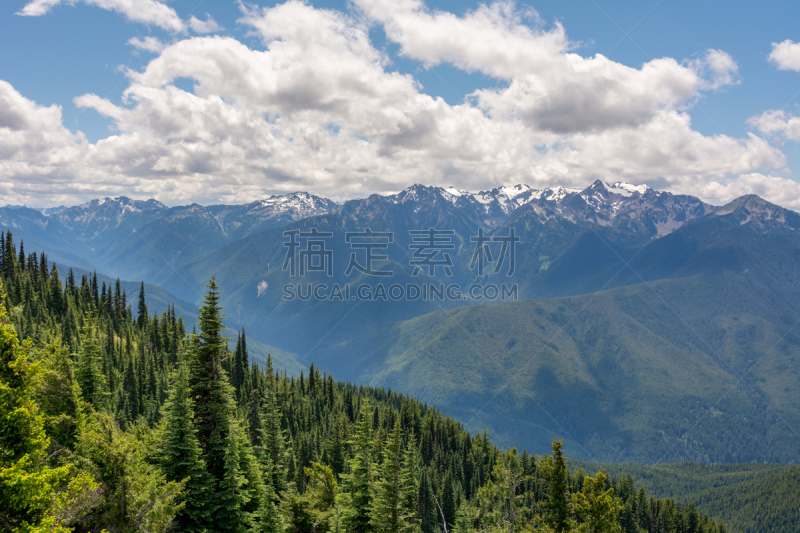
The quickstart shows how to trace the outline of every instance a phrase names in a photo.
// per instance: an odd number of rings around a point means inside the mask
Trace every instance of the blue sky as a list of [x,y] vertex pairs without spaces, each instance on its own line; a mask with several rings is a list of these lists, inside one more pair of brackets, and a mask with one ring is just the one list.
[[[536,187],[559,184],[581,186],[596,178],[640,182],[691,194],[718,203],[750,191],[799,209],[800,140],[790,120],[800,114],[800,73],[768,59],[775,43],[800,41],[800,2],[524,2],[482,5],[476,2],[384,2],[380,1],[237,4],[218,2],[135,0],[91,0],[39,5],[38,16],[19,16],[29,3],[10,1],[0,3],[0,78],[11,87],[1,103],[27,133],[12,126],[4,147],[0,121],[0,187],[9,202],[39,205],[76,202],[101,195],[155,196],[166,203],[236,201],[300,189],[336,198],[399,190],[415,181],[473,189],[524,182]],[[558,26],[563,27],[562,49],[541,52],[535,39],[515,41],[514,54],[546,54],[547,71],[530,66],[494,68],[481,49],[457,50],[459,25],[466,25],[489,46],[520,31],[557,40]],[[629,117],[614,106],[581,125],[581,109],[565,110],[568,105],[597,109],[591,93],[573,99],[572,88],[604,69],[591,62],[599,53],[613,63],[596,87],[619,83],[621,88],[597,102],[624,97],[627,83],[634,100],[675,81],[675,90],[642,103],[641,114]],[[302,61],[317,74],[284,93],[261,91],[251,74],[277,41],[287,46],[282,61]],[[562,74],[558,66],[570,53],[587,61],[561,84],[547,85]],[[193,126],[163,128],[164,117],[151,114],[163,104]],[[660,58],[669,58],[656,83],[637,71]],[[369,104],[355,91],[361,75],[372,80],[375,101]],[[538,110],[525,98],[545,98],[564,115],[547,127],[556,114]],[[617,148],[629,138],[647,139],[631,155],[593,147]],[[226,67],[233,39],[248,58],[235,69]],[[720,51],[735,66],[714,72],[709,51]],[[330,42],[299,33],[307,26],[331,29]],[[168,49],[147,51],[129,43],[154,37]],[[242,122],[219,129],[213,113],[228,117],[238,113]],[[189,57],[222,46],[211,65]],[[754,120],[768,111],[782,111],[783,128],[773,119]],[[343,79],[330,82],[330,95],[324,88],[339,60]],[[659,149],[659,135],[671,141],[654,157],[634,155]],[[231,107],[198,110],[196,104],[212,105],[217,97]],[[303,102],[303,89],[312,77],[315,94]],[[269,65],[282,80],[293,67]],[[41,116],[52,105],[61,106],[60,116]],[[217,23],[191,28],[190,17]],[[368,48],[352,34],[361,30],[368,39]],[[186,139],[211,124],[201,140]],[[475,17],[483,8],[500,18]],[[265,138],[256,143],[244,125]],[[324,132],[336,138],[306,138]],[[382,65],[366,67],[380,55]],[[132,72],[153,73],[138,80]],[[359,59],[368,71],[359,74]],[[447,107],[434,104],[439,96]]]

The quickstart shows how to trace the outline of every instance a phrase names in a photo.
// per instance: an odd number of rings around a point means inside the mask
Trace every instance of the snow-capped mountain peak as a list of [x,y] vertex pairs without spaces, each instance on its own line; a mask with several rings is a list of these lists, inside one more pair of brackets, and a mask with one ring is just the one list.
[[465,191],[462,191],[452,186],[450,186],[446,188],[445,187],[444,191],[449,194],[456,197],[459,197],[463,195],[466,195],[471,194]]
[[472,193],[458,189],[452,186],[441,189],[439,189],[439,192],[444,199],[448,201],[454,205],[456,205],[460,198],[465,198],[469,201],[472,201]]
[[105,210],[113,210],[138,212],[143,210],[156,209],[166,209],[164,204],[154,199],[144,200],[134,200],[125,196],[119,196],[113,198],[107,197],[95,199],[81,205],[66,209],[63,211],[72,210],[81,210],[84,212],[89,212],[102,208]]
[[621,206],[630,200],[640,197],[651,189],[645,185],[638,185],[622,182],[617,182],[610,184],[598,180],[579,193],[580,197],[590,206],[595,209],[601,209],[610,208],[616,210]]
[[333,201],[310,194],[307,192],[300,191],[281,195],[273,195],[248,205],[248,212],[260,211],[271,217],[286,215],[294,220],[327,213],[335,209],[337,204]]
[[577,193],[582,190],[578,188],[558,186],[548,187],[544,189],[533,191],[532,198],[538,200],[544,200],[557,203],[564,199],[568,195]]
[[512,187],[504,186],[499,188],[498,191],[503,194],[509,198],[514,198],[520,195],[524,195],[533,191],[531,187],[526,184],[518,184]]
[[606,189],[613,193],[628,197],[634,194],[644,194],[649,190],[651,190],[649,186],[643,184],[641,185],[637,185],[624,182],[616,182],[610,185],[606,183],[605,185]]
[[415,184],[396,194],[385,196],[386,199],[395,204],[404,204],[410,202],[423,202],[428,201],[436,203],[436,199],[440,197],[451,204],[455,204],[459,198],[470,193],[452,187],[444,188],[419,184]]

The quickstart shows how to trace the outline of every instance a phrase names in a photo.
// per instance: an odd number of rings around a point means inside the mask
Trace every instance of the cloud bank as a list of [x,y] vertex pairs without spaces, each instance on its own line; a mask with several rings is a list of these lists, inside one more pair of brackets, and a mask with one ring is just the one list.
[[[585,185],[594,179],[625,180],[701,196],[718,204],[746,191],[763,190],[769,199],[777,199],[775,190],[794,191],[786,205],[800,208],[800,189],[792,180],[766,175],[785,166],[785,156],[762,136],[705,136],[692,129],[689,112],[694,101],[706,93],[739,82],[737,64],[724,50],[709,50],[690,60],[656,58],[635,69],[599,55],[582,57],[560,24],[545,25],[534,11],[522,11],[509,1],[485,5],[462,16],[430,10],[417,0],[354,0],[353,12],[319,9],[297,0],[271,7],[242,6],[240,22],[260,39],[262,47],[250,47],[229,36],[188,36],[166,45],[155,39],[131,39],[129,45],[158,54],[140,70],[127,72],[128,86],[118,103],[91,93],[75,97],[75,105],[95,111],[113,121],[114,134],[93,144],[63,126],[60,108],[29,101],[6,82],[0,83],[0,186],[10,203],[57,204],[116,194],[158,198],[166,203],[247,201],[271,193],[307,190],[336,199],[397,191],[415,182],[477,190],[523,182],[532,186]],[[456,106],[429,95],[413,76],[395,71],[390,58],[370,41],[370,27],[380,26],[404,56],[430,68],[444,63],[497,80],[496,87],[477,90]],[[174,10],[154,0],[84,0],[135,18],[127,8],[143,4],[158,10],[160,28],[175,30]],[[41,15],[60,1],[36,0],[23,7],[22,14]],[[185,23],[197,34],[220,30],[211,17]],[[176,87],[178,78],[193,80],[192,91]],[[775,132],[753,123],[767,137]]]

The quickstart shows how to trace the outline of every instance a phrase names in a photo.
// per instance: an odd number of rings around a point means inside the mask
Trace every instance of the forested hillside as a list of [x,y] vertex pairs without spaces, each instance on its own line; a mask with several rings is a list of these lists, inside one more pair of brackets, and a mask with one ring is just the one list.
[[409,320],[328,351],[317,351],[315,360],[324,367],[335,364],[339,373],[364,383],[399,388],[440,407],[476,429],[488,424],[503,445],[524,442],[538,450],[546,450],[553,433],[564,437],[575,458],[605,462],[796,462],[800,457],[793,429],[800,421],[797,403],[800,339],[791,328],[800,317],[782,295],[764,292],[747,275],[731,274],[641,284],[583,296],[502,303],[437,312]]
[[651,498],[628,477],[618,483],[599,473],[594,477],[569,472],[558,441],[553,441],[553,455],[535,456],[512,449],[504,451],[491,444],[487,433],[471,435],[459,423],[427,405],[395,392],[339,382],[312,366],[297,378],[250,362],[245,334],[238,335],[235,350],[228,350],[217,288],[212,277],[200,312],[198,331],[186,335],[182,319],[169,309],[150,317],[143,292],[135,303],[138,312],[134,321],[129,296],[86,277],[62,283],[57,267],[47,268],[47,258],[17,251],[10,232],[3,239],[0,294],[0,519],[7,530],[31,532],[82,531],[272,531],[382,531],[603,531],[726,532],[690,504]]
[[588,471],[601,469],[618,478],[631,476],[650,493],[658,497],[667,497],[693,502],[712,516],[725,521],[731,530],[764,533],[776,531],[798,531],[800,527],[800,508],[797,504],[800,499],[800,466],[781,464],[727,464],[705,465],[693,463],[683,463],[660,465],[646,465],[629,463],[609,464],[587,463],[569,460],[570,468],[583,468]]

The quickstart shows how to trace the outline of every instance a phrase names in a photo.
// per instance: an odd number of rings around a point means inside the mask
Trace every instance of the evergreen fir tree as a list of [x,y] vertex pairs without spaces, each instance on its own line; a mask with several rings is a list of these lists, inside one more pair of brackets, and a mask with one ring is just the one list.
[[402,445],[400,423],[398,419],[383,451],[383,460],[381,465],[379,478],[375,486],[372,501],[372,517],[371,524],[375,531],[390,533],[400,533],[404,528],[402,492],[403,487],[402,480],[403,470],[401,464]]
[[344,524],[348,532],[361,533],[371,531],[372,492],[371,487],[373,476],[372,445],[372,412],[369,400],[365,399],[362,404],[360,418],[355,429],[355,434],[352,442],[353,456],[349,463],[349,473],[343,475],[345,482],[345,488],[349,496],[348,503],[344,516]]
[[[26,257],[24,251],[24,242],[20,241],[20,249],[19,256],[17,260],[17,264],[19,265],[20,269],[24,269],[26,260]],[[74,289],[74,275],[72,278],[72,285]]]
[[[619,513],[624,507],[614,495],[614,488],[607,488],[608,477],[605,473],[599,472],[595,478],[585,478],[582,491],[572,496],[573,504],[576,511],[582,522],[578,527],[579,533],[619,533],[623,530],[617,522]],[[688,532],[697,533],[697,519],[696,514],[692,517],[694,524],[684,529]]]
[[49,291],[50,301],[47,302],[50,309],[54,311],[55,317],[61,318],[64,314],[64,305],[65,301],[63,295],[62,287],[59,277],[59,273],[55,264],[54,263],[49,278]]
[[95,308],[98,306],[99,298],[99,292],[96,271],[93,271],[92,275],[91,290]]
[[87,328],[81,348],[77,358],[76,375],[76,380],[80,388],[83,399],[94,405],[96,408],[100,408],[106,396],[106,392],[105,388],[106,382],[105,376],[102,371],[101,353],[94,332],[93,328]]
[[438,532],[442,530],[438,509],[431,481],[431,473],[429,468],[422,468],[420,477],[419,496],[417,501],[418,509],[417,513],[421,520],[421,526],[423,531],[428,532]]
[[241,398],[240,392],[241,388],[243,371],[242,367],[241,350],[241,331],[237,335],[237,339],[232,359],[230,362],[230,380],[236,391],[237,398]]
[[240,467],[240,450],[236,433],[238,426],[233,388],[230,384],[222,366],[222,358],[228,339],[222,336],[223,327],[221,309],[216,285],[213,276],[208,285],[208,291],[204,299],[205,305],[199,310],[200,333],[192,339],[190,384],[195,407],[195,425],[208,470],[215,481],[216,487],[215,491],[219,504],[213,520],[221,531],[237,532],[241,530],[247,518],[243,507],[250,499]]
[[447,525],[447,528],[450,529],[454,523],[457,507],[455,491],[453,478],[451,470],[448,469],[442,481],[441,492],[441,496],[439,499],[439,503],[441,507],[440,513]]
[[414,432],[412,431],[407,443],[405,451],[403,455],[400,491],[400,507],[401,517],[405,524],[405,531],[413,531],[419,528],[421,524],[417,510],[418,495],[420,478],[419,472],[420,460],[418,449],[416,445]]
[[548,496],[548,502],[545,506],[548,512],[547,517],[547,522],[553,529],[556,533],[561,533],[570,529],[571,515],[569,489],[568,481],[569,473],[561,450],[563,442],[559,440],[555,440],[552,444],[553,454],[549,475]]
[[74,293],[76,286],[74,273],[72,268],[70,268],[68,272],[68,274],[66,282],[66,291],[71,292],[69,293]]
[[214,496],[218,504],[213,520],[217,531],[223,532],[236,533],[244,531],[247,518],[244,511],[244,506],[249,500],[246,489],[246,480],[240,469],[240,460],[238,444],[234,428],[230,428],[223,441],[223,453],[222,476],[218,480]]
[[143,332],[146,328],[148,317],[148,311],[146,303],[145,296],[144,284],[145,283],[141,282],[139,294],[137,317],[137,325]]
[[287,487],[287,459],[285,439],[281,423],[281,415],[278,404],[276,378],[273,370],[271,356],[268,356],[266,372],[266,387],[265,396],[262,402],[261,418],[260,422],[261,430],[259,454],[263,465],[270,465],[268,469],[271,473],[271,484],[277,494],[285,491]]
[[3,276],[7,279],[14,277],[15,263],[15,247],[13,243],[13,237],[11,231],[7,230],[5,239],[5,243],[3,251]]
[[215,508],[214,484],[202,458],[202,452],[194,425],[194,412],[193,403],[190,395],[188,369],[185,363],[180,363],[173,376],[173,381],[168,400],[163,407],[163,420],[160,430],[161,439],[158,460],[161,470],[166,476],[167,480],[180,482],[188,478],[185,488],[185,505],[175,518],[174,527],[176,531],[187,532],[201,532],[209,528]]
[[253,531],[259,533],[283,533],[283,523],[279,512],[275,502],[277,498],[275,492],[273,485],[270,481],[272,477],[272,465],[267,458],[267,463],[263,465],[264,487],[264,491],[260,498],[260,502],[255,526],[253,527]]
[[127,357],[125,363],[123,381],[123,393],[126,399],[125,405],[127,410],[125,414],[128,421],[133,421],[140,415],[138,390],[139,390],[137,374],[133,357]]
[[[205,305],[200,309],[200,333],[193,338],[190,359],[190,384],[195,405],[195,418],[199,439],[207,458],[210,471],[216,470],[220,474],[226,447],[224,443],[230,430],[230,416],[234,411],[232,394],[221,364],[221,358],[227,339],[222,336],[223,329],[221,308],[219,304],[219,295],[213,276],[208,285],[209,290],[204,298]],[[221,479],[221,475],[215,475],[216,479]]]

